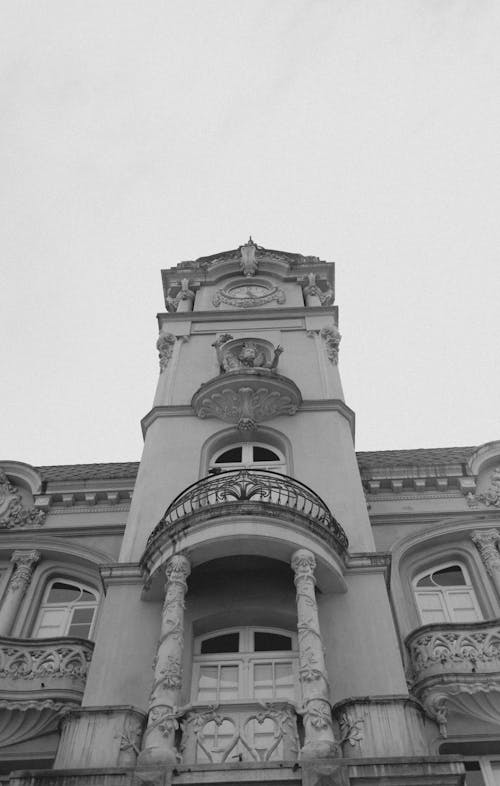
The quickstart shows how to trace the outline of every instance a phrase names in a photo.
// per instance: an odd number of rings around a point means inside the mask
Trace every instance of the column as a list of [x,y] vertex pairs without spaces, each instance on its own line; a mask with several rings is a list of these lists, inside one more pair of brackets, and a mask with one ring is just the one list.
[[11,559],[15,566],[15,568],[9,580],[6,592],[0,610],[0,635],[5,637],[9,635],[18,613],[21,602],[30,583],[35,565],[40,560],[41,554],[38,550],[22,551],[18,550],[13,552]]
[[179,759],[175,744],[175,732],[178,726],[177,713],[182,682],[182,672],[184,604],[184,599],[187,588],[186,580],[190,573],[190,564],[187,558],[181,555],[175,555],[168,562],[165,571],[166,576],[165,597],[163,608],[160,638],[154,668],[154,679],[150,700],[148,722],[143,741],[143,747],[138,760],[138,764],[156,764],[170,766],[175,766]]
[[489,530],[477,530],[472,535],[472,540],[476,546],[487,571],[492,578],[497,591],[500,596],[500,553],[498,549],[498,544],[500,540],[500,533],[494,529]]
[[298,622],[299,670],[303,701],[303,719],[305,731],[305,742],[301,752],[301,759],[314,759],[319,757],[338,756],[339,750],[334,736],[328,687],[328,680],[321,637],[315,591],[315,579],[314,572],[316,565],[315,557],[309,550],[301,549],[293,554],[291,564],[295,577]]

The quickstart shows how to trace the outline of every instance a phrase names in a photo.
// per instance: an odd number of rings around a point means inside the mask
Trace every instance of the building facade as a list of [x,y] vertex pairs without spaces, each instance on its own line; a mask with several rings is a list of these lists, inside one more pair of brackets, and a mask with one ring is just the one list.
[[182,263],[162,273],[167,312],[159,314],[159,379],[151,411],[143,418],[144,450],[140,463],[37,467],[11,460],[0,461],[0,777],[14,786],[166,784],[385,784],[499,786],[500,774],[500,441],[467,448],[354,452],[354,414],[344,400],[339,371],[340,334],[334,296],[334,265],[313,257],[264,249],[250,240],[235,250]]

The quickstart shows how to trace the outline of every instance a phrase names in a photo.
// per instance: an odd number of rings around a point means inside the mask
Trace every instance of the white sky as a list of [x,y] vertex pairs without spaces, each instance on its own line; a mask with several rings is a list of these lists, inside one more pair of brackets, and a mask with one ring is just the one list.
[[159,270],[180,261],[237,247],[251,234],[259,245],[335,260],[342,340],[340,365],[347,401],[357,414],[357,450],[475,444],[500,438],[499,361],[500,4],[495,0],[183,0],[123,0],[28,2],[4,0],[0,8],[0,151],[1,251],[0,306],[2,335],[0,457],[36,464],[139,459],[142,446],[139,420],[150,408],[157,379],[156,312],[164,310]]

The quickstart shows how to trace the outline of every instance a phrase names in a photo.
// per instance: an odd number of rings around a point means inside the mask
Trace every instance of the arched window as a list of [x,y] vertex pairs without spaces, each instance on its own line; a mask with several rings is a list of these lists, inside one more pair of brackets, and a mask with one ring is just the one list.
[[73,636],[86,639],[90,638],[92,634],[99,597],[95,590],[78,582],[71,581],[61,578],[57,578],[50,581],[46,589],[35,626],[33,636],[37,638],[43,638],[67,636]]
[[297,698],[297,637],[294,633],[278,629],[245,627],[220,631],[199,637],[195,641],[195,648],[192,693],[192,703],[207,704],[216,704],[246,699],[261,701],[293,700]]
[[473,587],[465,567],[455,563],[446,563],[418,575],[413,582],[415,596],[422,624],[444,622],[473,622],[483,619]]
[[287,466],[286,461],[282,453],[273,446],[272,448],[264,444],[255,442],[246,442],[227,446],[217,452],[213,457],[210,463],[210,473],[214,473],[218,470],[222,471],[236,469],[240,469],[243,467],[274,471],[287,474]]

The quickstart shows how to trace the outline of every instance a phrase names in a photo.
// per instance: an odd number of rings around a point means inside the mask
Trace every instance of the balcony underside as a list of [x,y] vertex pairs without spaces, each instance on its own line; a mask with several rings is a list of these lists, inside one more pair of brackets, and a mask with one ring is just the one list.
[[19,639],[1,637],[0,642],[0,748],[14,745],[57,730],[61,718],[68,710],[81,704],[88,670],[94,646],[92,642],[75,638]]

